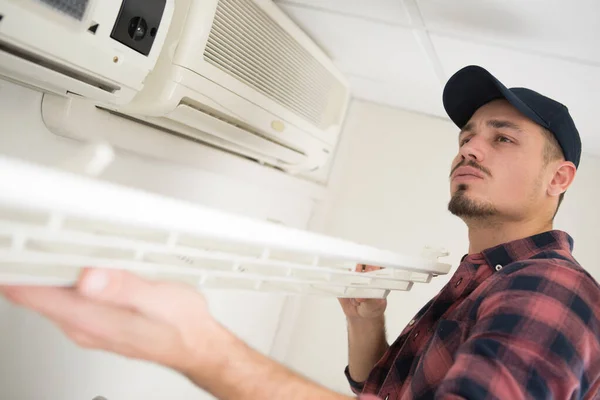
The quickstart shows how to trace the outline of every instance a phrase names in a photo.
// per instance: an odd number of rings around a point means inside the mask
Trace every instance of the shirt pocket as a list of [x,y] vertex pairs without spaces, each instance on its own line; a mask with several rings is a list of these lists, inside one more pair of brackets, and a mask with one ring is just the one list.
[[413,393],[433,388],[438,386],[444,378],[454,363],[459,347],[466,341],[468,334],[468,324],[464,322],[455,320],[441,319],[436,325],[432,336],[425,345],[414,373],[411,384]]

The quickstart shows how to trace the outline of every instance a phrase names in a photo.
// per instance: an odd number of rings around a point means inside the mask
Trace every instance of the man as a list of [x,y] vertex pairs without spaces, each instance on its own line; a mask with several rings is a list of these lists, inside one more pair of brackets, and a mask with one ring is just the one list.
[[[579,137],[565,107],[528,90],[508,90],[481,68],[470,67],[457,73],[446,86],[444,99],[449,115],[461,128],[459,153],[452,166],[450,210],[465,220],[469,227],[470,251],[447,286],[419,314],[391,346],[384,342],[383,301],[341,301],[348,318],[350,338],[350,361],[347,373],[355,390],[365,393],[361,398],[434,398],[445,399],[592,398],[600,387],[599,303],[600,289],[570,255],[571,240],[565,233],[552,231],[552,220],[561,196],[573,181],[580,154]],[[189,377],[194,383],[221,399],[350,399],[306,380],[249,348],[209,316],[203,297],[190,288],[173,284],[148,282],[122,271],[86,270],[74,289],[17,287],[0,289],[9,300],[34,310],[54,320],[68,336],[84,347],[97,348],[166,365]]]
[[600,384],[600,288],[571,255],[573,241],[566,233],[552,230],[552,222],[564,194],[573,180],[580,159],[581,145],[578,133],[566,107],[531,90],[520,88],[508,89],[484,69],[472,65],[456,73],[447,83],[444,93],[444,105],[449,116],[461,130],[458,140],[459,149],[451,169],[451,199],[448,209],[468,224],[470,248],[449,283],[415,317],[391,346],[387,345],[384,328],[385,300],[340,300],[348,321],[349,343],[349,364],[345,372],[353,391],[377,394],[384,399],[548,399],[599,398]]

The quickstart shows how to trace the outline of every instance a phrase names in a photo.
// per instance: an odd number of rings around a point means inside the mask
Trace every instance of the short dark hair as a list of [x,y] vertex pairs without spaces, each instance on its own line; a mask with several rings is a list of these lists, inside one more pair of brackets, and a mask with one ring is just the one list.
[[[546,165],[553,161],[564,159],[564,154],[561,147],[553,133],[546,128],[542,127],[542,132],[545,138],[545,143],[543,151],[544,165]],[[553,220],[556,215],[564,198],[565,192],[562,192],[559,197],[557,208],[553,216]]]

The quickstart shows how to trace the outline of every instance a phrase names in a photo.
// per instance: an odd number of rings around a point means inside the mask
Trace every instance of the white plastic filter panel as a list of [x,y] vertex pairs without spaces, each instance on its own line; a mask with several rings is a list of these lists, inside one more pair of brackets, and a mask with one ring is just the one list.
[[[129,270],[149,278],[182,281],[197,287],[299,294],[314,294],[341,297],[384,298],[393,290],[402,291],[410,290],[414,282],[429,282],[432,276],[449,273],[450,266],[436,260],[441,254],[433,254],[430,259],[407,256],[305,231],[229,214],[192,204],[111,184],[87,177],[0,157],[0,284],[73,285],[83,267],[97,267]],[[354,272],[356,264],[379,265],[386,269],[365,273]]]

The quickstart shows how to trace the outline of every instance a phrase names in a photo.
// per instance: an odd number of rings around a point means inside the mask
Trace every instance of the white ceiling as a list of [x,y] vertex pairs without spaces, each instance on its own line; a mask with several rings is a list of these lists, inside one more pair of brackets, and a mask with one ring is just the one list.
[[600,105],[600,37],[600,0],[423,0],[275,0],[277,4],[323,48],[350,81],[355,97],[442,117],[446,117],[441,101],[443,85],[454,72],[466,65],[475,64],[485,67],[509,87],[518,86],[529,87],[561,102],[569,108],[582,137],[584,152],[600,156],[600,132],[594,117]]

